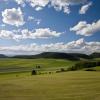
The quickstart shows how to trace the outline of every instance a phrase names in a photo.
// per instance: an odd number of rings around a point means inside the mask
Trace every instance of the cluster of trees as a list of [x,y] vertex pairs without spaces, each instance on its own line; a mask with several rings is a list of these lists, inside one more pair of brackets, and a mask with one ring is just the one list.
[[[61,72],[72,71],[79,70],[85,68],[92,68],[93,67],[100,66],[100,61],[93,61],[95,62],[86,61],[82,62],[84,61],[77,63],[73,66],[68,68],[67,70],[63,68],[62,68],[58,71],[55,72],[57,73]],[[32,70],[32,75],[37,75],[37,72],[39,68],[40,70],[41,66],[37,66],[35,67],[37,68]],[[87,69],[87,71],[95,71],[92,69]],[[51,73],[51,72],[50,71],[50,73]]]
[[80,62],[71,67],[70,67],[66,70],[70,71],[79,70],[85,68],[90,68],[98,66],[100,66],[100,62],[98,61],[94,62]]

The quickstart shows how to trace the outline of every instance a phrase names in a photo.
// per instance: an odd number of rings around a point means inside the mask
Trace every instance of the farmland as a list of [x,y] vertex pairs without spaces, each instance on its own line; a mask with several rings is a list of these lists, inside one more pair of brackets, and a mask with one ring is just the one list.
[[[74,65],[80,61],[75,61],[60,59],[47,59],[43,58],[39,59],[27,59],[9,58],[1,58],[0,61],[0,100],[100,100],[100,71],[100,66],[93,67],[92,69],[98,70],[96,71],[85,71],[84,69],[77,71],[71,71],[59,73],[56,73],[56,71],[62,68],[66,69]],[[41,72],[41,74],[35,75],[31,75],[32,70],[36,68],[37,64],[38,65],[40,66],[39,72]],[[53,73],[48,73],[51,72]]]
[[16,74],[0,75],[0,100],[100,100],[100,74],[99,72],[95,72],[77,71],[72,71],[74,72],[69,72],[54,74],[48,74],[32,76],[31,77],[30,73],[20,73],[19,76],[16,76]]
[[60,59],[24,59],[10,58],[3,58],[5,59],[0,59],[0,73],[4,73],[17,72],[24,72],[28,71],[26,72],[30,71],[29,72],[38,65],[42,67],[41,68],[40,70],[46,71],[44,70],[52,71],[53,70],[54,71],[60,68],[66,68],[75,64],[76,62],[77,61],[72,61]]

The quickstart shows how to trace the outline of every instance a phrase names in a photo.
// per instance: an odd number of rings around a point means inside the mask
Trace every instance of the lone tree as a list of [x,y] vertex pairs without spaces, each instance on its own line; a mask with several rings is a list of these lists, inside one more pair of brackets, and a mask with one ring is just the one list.
[[36,75],[37,74],[36,70],[33,69],[32,71],[32,75]]

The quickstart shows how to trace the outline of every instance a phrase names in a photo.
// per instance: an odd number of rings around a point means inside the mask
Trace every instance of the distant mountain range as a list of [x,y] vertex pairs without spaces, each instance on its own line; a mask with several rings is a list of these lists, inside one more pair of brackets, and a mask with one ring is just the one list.
[[9,57],[3,54],[0,54],[0,58],[6,58]]
[[30,59],[43,58],[48,58],[61,59],[75,60],[86,59],[91,59],[96,58],[100,58],[100,53],[94,53],[90,55],[83,54],[77,53],[66,53],[52,52],[46,52],[42,53],[34,55],[18,55],[11,57],[5,56],[7,55],[0,54],[0,58],[21,58]]

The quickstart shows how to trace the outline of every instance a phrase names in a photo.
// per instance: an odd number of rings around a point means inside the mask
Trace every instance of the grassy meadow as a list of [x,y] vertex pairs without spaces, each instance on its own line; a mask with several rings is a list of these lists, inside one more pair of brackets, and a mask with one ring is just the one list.
[[72,72],[68,72],[52,74],[48,74],[32,76],[31,77],[30,73],[20,73],[19,76],[16,76],[14,73],[13,75],[9,74],[4,75],[0,75],[0,100],[100,100],[100,73],[98,72],[94,72],[78,71],[74,71]]
[[6,58],[4,59],[0,59],[0,100],[100,100],[100,66],[95,67],[96,70],[99,70],[97,71],[86,71],[82,70],[78,71],[71,71],[59,73],[50,73],[38,75],[31,75],[31,73],[32,69],[39,65],[41,66],[40,70],[41,72],[56,71],[60,69],[60,68],[64,68],[66,69],[71,66],[78,62],[79,61],[73,61],[58,59],[24,59],[10,58]]
[[59,70],[61,68],[67,68],[75,64],[76,62],[77,61],[72,61],[60,59],[24,59],[10,58],[3,58],[5,59],[0,59],[0,74],[4,73],[19,72],[26,72],[30,71],[28,72],[32,71],[33,68],[36,68],[37,65],[41,66],[41,69],[39,70],[44,71],[54,71],[58,69]]

